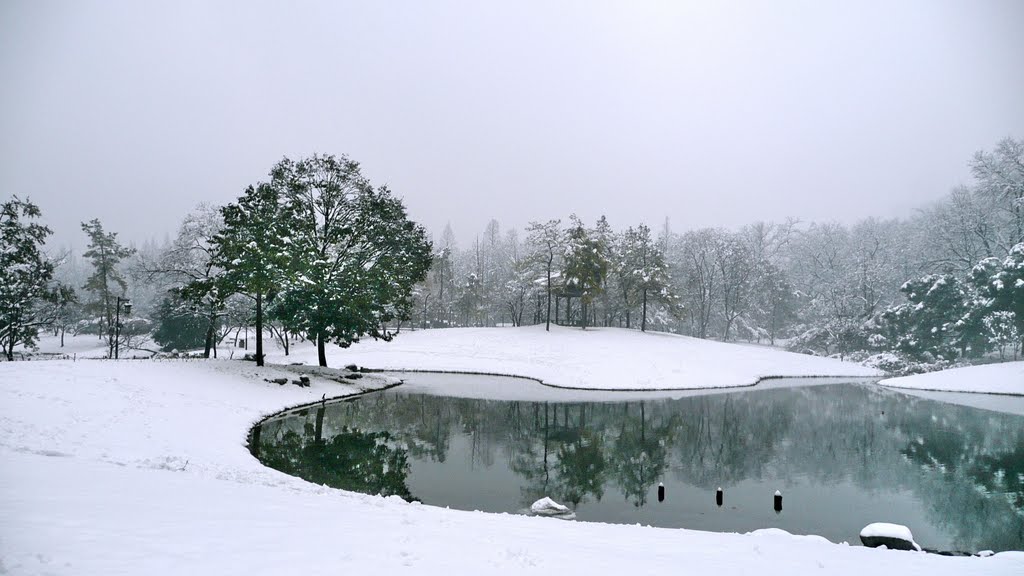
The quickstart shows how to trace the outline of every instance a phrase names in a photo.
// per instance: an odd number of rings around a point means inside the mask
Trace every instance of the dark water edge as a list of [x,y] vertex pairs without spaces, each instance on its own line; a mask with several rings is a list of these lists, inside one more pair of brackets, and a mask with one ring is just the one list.
[[[572,394],[516,394],[505,400],[441,396],[447,390],[464,391],[476,377],[451,375],[426,386],[406,386],[345,401],[290,412],[260,425],[253,451],[266,465],[317,483],[372,494],[394,495],[439,506],[498,512],[520,512],[545,495],[574,508],[579,520],[740,532],[769,527],[857,544],[860,527],[881,520],[908,525],[922,546],[950,550],[1024,550],[1024,417],[942,403],[872,386],[851,384],[741,391],[680,398],[588,395],[588,401],[571,402]],[[782,513],[773,511],[772,495],[778,489],[785,495]],[[724,506],[715,504],[715,488],[724,488]],[[665,484],[665,501],[657,501],[658,483]],[[510,397],[496,386],[494,397]]]

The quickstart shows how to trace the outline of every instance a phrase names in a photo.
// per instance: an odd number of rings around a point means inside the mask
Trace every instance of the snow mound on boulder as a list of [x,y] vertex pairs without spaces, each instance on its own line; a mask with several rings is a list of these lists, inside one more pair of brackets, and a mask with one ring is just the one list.
[[890,549],[911,550],[921,551],[921,547],[914,541],[912,533],[908,527],[902,525],[880,522],[867,525],[860,531],[860,539],[865,546],[876,547],[884,545]]
[[567,507],[554,501],[549,497],[545,497],[538,500],[531,505],[530,510],[533,514],[543,516],[556,516],[560,517],[575,516],[573,512]]

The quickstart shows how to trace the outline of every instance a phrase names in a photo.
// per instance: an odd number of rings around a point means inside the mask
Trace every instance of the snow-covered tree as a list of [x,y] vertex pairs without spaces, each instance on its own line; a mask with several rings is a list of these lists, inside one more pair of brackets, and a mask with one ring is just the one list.
[[756,271],[756,265],[750,252],[736,235],[721,233],[714,246],[714,262],[721,278],[720,301],[721,313],[724,324],[722,339],[727,342],[730,338],[730,332],[737,318],[749,311],[753,290],[753,277]]
[[64,348],[66,331],[80,319],[81,313],[81,308],[78,296],[73,286],[57,281],[53,289],[50,304],[52,312],[52,318],[50,325],[56,335],[60,335],[60,346]]
[[223,207],[220,211],[224,226],[212,237],[213,258],[210,262],[210,268],[224,271],[193,280],[194,290],[187,290],[186,295],[193,293],[206,300],[212,308],[220,309],[229,296],[236,293],[248,296],[255,303],[256,347],[256,366],[263,366],[264,359],[263,348],[264,306],[269,294],[277,291],[285,281],[291,264],[290,248],[292,243],[289,235],[287,211],[283,208],[278,190],[264,182],[254,187],[250,185],[237,202]]
[[560,226],[560,220],[550,220],[546,222],[531,222],[527,229],[528,233],[527,244],[529,252],[529,258],[540,265],[545,275],[546,307],[545,321],[546,325],[546,330],[550,330],[551,313],[552,277],[562,252],[563,236]]
[[773,345],[785,328],[795,320],[797,312],[797,298],[795,292],[786,275],[780,268],[770,262],[759,261],[754,275],[751,304],[751,322],[748,328],[748,335],[759,340],[764,337]]
[[[609,264],[608,273],[604,275],[599,304],[603,318],[603,326],[609,326],[616,313],[616,305],[618,292],[616,266],[619,261],[617,254],[619,238],[603,214],[596,223],[592,231],[594,237],[604,249],[604,258]],[[595,313],[595,324],[597,316]]]
[[510,230],[507,234],[506,242],[508,263],[503,285],[500,289],[500,300],[510,318],[510,323],[514,326],[521,326],[523,322],[523,317],[529,297],[538,289],[535,283],[536,275],[534,263],[520,254],[518,243],[518,237],[515,230]]
[[866,344],[867,335],[863,325],[869,318],[863,299],[859,294],[855,259],[852,254],[852,243],[847,229],[838,223],[811,224],[795,237],[788,273],[794,284],[803,310],[804,328],[791,343],[792,348],[799,351],[821,352],[827,355],[836,354],[842,357]]
[[987,257],[994,257],[998,252],[997,226],[990,200],[978,197],[965,185],[953,190],[945,199],[925,209],[912,223],[921,239],[917,258],[933,272],[950,273],[969,272],[976,263]]
[[[200,204],[185,217],[173,241],[153,257],[140,256],[134,277],[144,280],[146,284],[158,287],[165,292],[155,315],[176,325],[186,319],[190,329],[196,318],[205,318],[204,357],[210,357],[211,352],[216,353],[217,334],[225,314],[224,300],[235,291],[220,281],[225,269],[216,261],[218,248],[215,239],[224,227],[221,209],[207,204]],[[183,349],[182,343],[178,342],[170,348]],[[177,310],[168,310],[169,303],[176,306]],[[167,291],[176,292],[169,295]]]
[[890,308],[882,314],[882,319],[890,328],[890,339],[895,339],[894,348],[917,359],[937,358],[949,360],[955,358],[960,328],[958,321],[963,318],[966,312],[967,291],[962,282],[954,275],[930,275],[906,282],[901,289],[908,302]]
[[22,200],[15,196],[0,205],[0,348],[8,361],[13,360],[14,349],[16,345],[34,346],[40,327],[50,322],[52,309],[44,304],[54,295],[49,284],[54,274],[54,264],[43,251],[43,244],[52,231],[36,221],[41,215],[39,208],[29,200]]
[[590,230],[587,230],[579,218],[572,214],[571,223],[566,235],[563,269],[564,284],[577,292],[581,303],[581,328],[586,329],[591,304],[603,288],[609,265],[605,255],[606,249]]
[[186,350],[201,346],[208,341],[208,319],[202,314],[192,309],[191,304],[183,300],[177,290],[170,290],[161,303],[156,314],[157,326],[152,335],[153,339],[164,351],[169,352],[173,350]]
[[326,366],[325,344],[330,340],[345,348],[365,334],[388,340],[393,336],[386,326],[392,319],[408,317],[413,286],[424,279],[431,262],[431,245],[422,226],[409,220],[402,202],[385,187],[373,188],[360,172],[358,163],[345,157],[315,155],[298,161],[284,159],[273,168],[271,184],[281,195],[289,214],[288,224],[291,241],[290,255],[292,264],[288,282],[282,287],[283,307],[288,311],[286,325],[292,331],[304,332],[317,342],[319,365]]
[[977,194],[983,198],[989,199],[998,212],[999,233],[997,239],[1004,252],[1008,252],[1011,247],[1024,241],[1024,140],[1019,141],[1011,138],[1006,138],[998,143],[993,152],[978,151],[969,165],[977,182]]
[[1007,311],[993,311],[983,319],[990,344],[999,351],[1000,359],[1005,359],[1005,351],[1008,346],[1012,351],[1015,360],[1021,344],[1021,337],[1017,329],[1015,313]]
[[460,287],[460,294],[457,303],[457,307],[464,326],[482,326],[484,313],[484,290],[483,283],[478,274],[474,272],[470,272],[466,276]]
[[83,230],[89,238],[89,244],[83,256],[91,261],[93,269],[83,288],[92,295],[85,305],[85,310],[95,318],[99,332],[107,341],[108,349],[108,357],[113,357],[117,343],[115,337],[115,320],[118,310],[118,298],[124,297],[127,289],[127,283],[120,269],[122,260],[134,254],[136,249],[126,247],[119,243],[115,232],[106,232],[98,219],[94,219],[81,225]]
[[452,302],[456,299],[455,278],[456,271],[454,259],[457,247],[453,233],[450,226],[446,225],[440,244],[433,257],[433,264],[427,281],[430,291],[434,296],[434,310],[431,320],[431,326],[450,326],[452,322],[453,307]]
[[1005,259],[989,258],[981,261],[973,268],[971,279],[982,297],[986,299],[989,312],[1007,312],[1011,314],[1018,335],[1024,336],[1024,241],[1012,247]]
[[641,311],[641,331],[646,331],[649,303],[658,302],[667,306],[674,310],[678,309],[678,298],[671,289],[669,273],[660,246],[653,240],[649,227],[642,224],[635,228],[630,227],[621,236],[616,254],[618,260],[615,264],[624,303],[627,307],[627,319],[630,304],[639,304]]
[[678,247],[675,251],[678,256],[678,270],[673,272],[673,277],[682,278],[680,291],[691,323],[691,334],[699,338],[708,338],[716,299],[720,291],[721,275],[715,259],[720,231],[711,229],[701,229],[683,234],[677,241]]

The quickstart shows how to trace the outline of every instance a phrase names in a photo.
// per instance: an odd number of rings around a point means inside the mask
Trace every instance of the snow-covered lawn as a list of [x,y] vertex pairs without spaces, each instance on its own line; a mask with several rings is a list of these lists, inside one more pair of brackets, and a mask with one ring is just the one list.
[[937,391],[1024,395],[1024,361],[1019,361],[951,369],[916,375],[881,380],[878,384],[898,388]]
[[[375,369],[460,371],[531,377],[551,386],[613,390],[689,389],[752,385],[764,377],[845,376],[850,377],[878,377],[880,372],[857,364],[754,346],[744,346],[663,333],[611,328],[582,329],[552,326],[549,333],[541,325],[516,328],[459,328],[415,331],[404,331],[390,343],[368,339],[347,349],[329,348],[328,365],[341,366],[353,363]],[[286,360],[316,364],[315,349],[302,345]],[[276,352],[274,360],[285,361],[286,357]]]
[[454,511],[320,487],[261,466],[245,449],[245,434],[252,421],[286,406],[359,391],[356,387],[314,377],[310,388],[269,384],[262,379],[295,374],[282,368],[257,369],[249,363],[222,361],[63,361],[0,363],[0,573],[21,574],[363,574],[546,574],[687,573],[714,574],[832,574],[897,573],[902,575],[985,574],[1024,574],[1024,553],[1003,553],[987,558],[956,558],[831,544],[820,538],[793,536],[774,530],[742,535],[571,522],[541,518]]
[[101,358],[107,354],[106,342],[95,335],[73,335],[69,333],[65,335],[63,347],[61,344],[61,337],[46,333],[41,333],[37,343],[37,350],[26,351],[20,346],[15,350],[18,354],[27,352],[30,356],[48,356],[52,355],[82,358]]

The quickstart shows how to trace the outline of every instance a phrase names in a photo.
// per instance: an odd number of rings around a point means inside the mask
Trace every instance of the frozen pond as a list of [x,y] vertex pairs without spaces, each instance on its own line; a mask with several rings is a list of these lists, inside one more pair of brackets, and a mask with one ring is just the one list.
[[[906,524],[923,547],[962,551],[1024,549],[1024,417],[918,397],[870,385],[803,381],[773,382],[766,388],[676,393],[602,393],[552,389],[530,381],[482,376],[405,374],[406,385],[356,399],[292,411],[262,423],[253,451],[265,464],[316,483],[374,494],[395,494],[429,504],[468,510],[520,513],[544,495],[575,509],[577,520],[740,532],[769,527],[857,544],[861,527],[879,521]],[[773,510],[772,494],[779,489],[784,496],[782,512]],[[715,504],[716,487],[724,488],[724,505]],[[665,501],[658,500],[658,483],[665,484]]]

